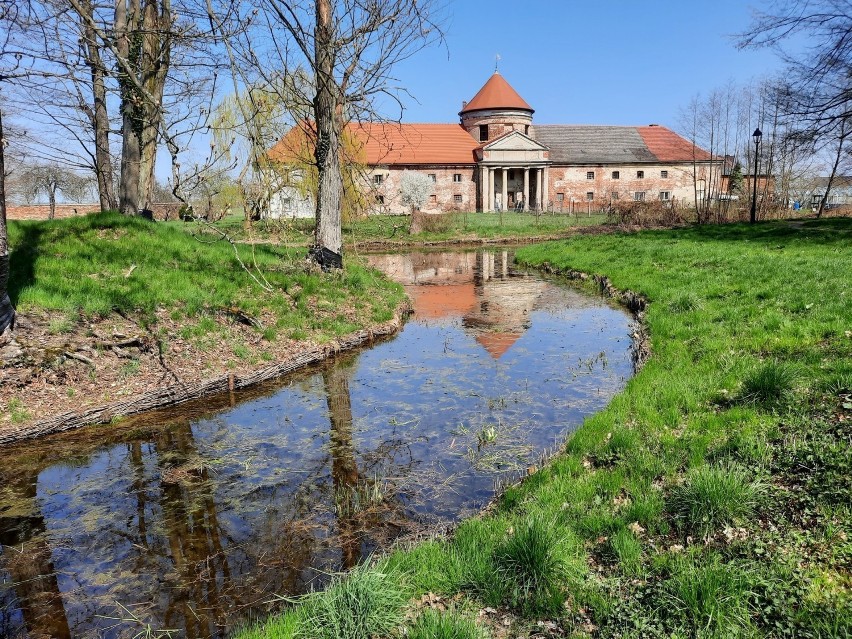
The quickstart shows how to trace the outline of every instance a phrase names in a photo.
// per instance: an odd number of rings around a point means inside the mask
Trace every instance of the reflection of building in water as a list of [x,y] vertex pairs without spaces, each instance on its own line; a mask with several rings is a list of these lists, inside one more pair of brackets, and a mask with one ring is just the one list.
[[427,319],[461,317],[464,329],[495,358],[501,357],[529,326],[529,315],[546,286],[545,282],[513,274],[510,269],[511,257],[507,250],[462,253],[418,253],[370,256],[369,263],[404,285],[413,302],[416,318]]

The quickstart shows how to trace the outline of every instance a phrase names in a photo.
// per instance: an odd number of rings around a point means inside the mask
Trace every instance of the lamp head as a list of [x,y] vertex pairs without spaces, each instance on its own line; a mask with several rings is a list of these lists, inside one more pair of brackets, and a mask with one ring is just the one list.
[[762,137],[762,133],[759,128],[756,128],[752,135],[753,138],[756,146],[760,141]]

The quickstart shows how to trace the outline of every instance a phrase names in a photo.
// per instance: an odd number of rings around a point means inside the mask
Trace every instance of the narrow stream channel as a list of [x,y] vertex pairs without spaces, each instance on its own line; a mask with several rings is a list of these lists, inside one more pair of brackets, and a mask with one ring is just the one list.
[[522,475],[589,415],[603,408],[632,374],[630,316],[603,299],[586,295],[557,280],[514,270],[511,250],[483,250],[475,252],[432,252],[369,256],[372,264],[405,285],[416,311],[399,335],[369,349],[239,395],[216,397],[181,407],[2,450],[0,458],[0,637],[132,637],[146,628],[175,631],[172,637],[222,637],[240,620],[265,612],[273,595],[296,595],[325,582],[329,571],[350,567],[402,535],[449,524],[476,511],[493,498],[495,482]]

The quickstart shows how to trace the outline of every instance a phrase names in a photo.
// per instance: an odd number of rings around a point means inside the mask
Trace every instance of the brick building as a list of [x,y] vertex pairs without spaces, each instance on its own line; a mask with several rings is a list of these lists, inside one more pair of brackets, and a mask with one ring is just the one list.
[[[710,165],[722,162],[670,130],[659,125],[637,126],[539,125],[533,123],[534,110],[499,73],[495,72],[470,101],[462,104],[459,123],[437,124],[364,123],[350,124],[345,133],[352,143],[356,163],[364,167],[362,180],[376,212],[408,213],[400,201],[399,184],[403,170],[423,172],[433,180],[434,188],[422,210],[432,212],[456,210],[485,211],[518,207],[527,210],[571,210],[588,202],[597,209],[619,199],[676,201],[694,207],[696,188],[709,172]],[[312,206],[287,187],[272,199],[269,215],[276,217],[312,214]],[[304,144],[293,142],[310,136],[296,127],[270,153],[284,162],[293,156],[304,156]]]

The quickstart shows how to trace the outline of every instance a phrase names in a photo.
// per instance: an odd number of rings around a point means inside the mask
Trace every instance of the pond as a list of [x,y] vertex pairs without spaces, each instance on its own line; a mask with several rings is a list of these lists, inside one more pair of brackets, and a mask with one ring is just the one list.
[[539,273],[516,271],[510,251],[430,252],[368,256],[371,263],[405,285],[416,311],[397,337],[249,392],[210,398],[181,407],[4,449],[0,461],[0,636],[129,637],[147,629],[191,638],[223,636],[240,621],[266,612],[277,595],[292,596],[322,585],[330,571],[348,568],[402,536],[448,526],[493,500],[496,486],[524,475],[588,416],[602,409],[632,374],[631,317],[620,308]]

